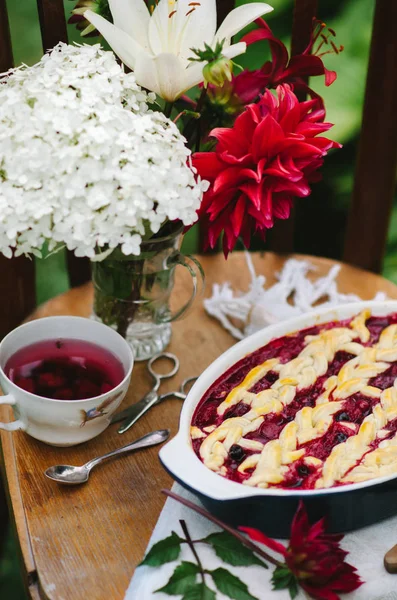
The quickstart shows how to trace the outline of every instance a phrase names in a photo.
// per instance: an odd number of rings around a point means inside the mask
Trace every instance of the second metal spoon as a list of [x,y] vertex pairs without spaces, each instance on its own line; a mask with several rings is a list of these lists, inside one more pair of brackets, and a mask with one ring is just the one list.
[[50,479],[63,484],[70,484],[74,485],[84,483],[88,480],[91,469],[104,461],[131,451],[160,444],[168,439],[170,431],[166,429],[152,432],[125,446],[101,456],[91,460],[82,466],[58,465],[50,467],[45,471],[45,475]]

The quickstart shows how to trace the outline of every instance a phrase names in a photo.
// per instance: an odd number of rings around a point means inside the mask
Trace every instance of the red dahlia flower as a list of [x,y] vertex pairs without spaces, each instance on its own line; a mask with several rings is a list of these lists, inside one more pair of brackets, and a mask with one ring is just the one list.
[[361,586],[363,582],[360,578],[355,567],[344,561],[348,553],[341,548],[339,543],[342,539],[343,535],[331,535],[325,533],[325,520],[322,519],[313,525],[309,524],[307,513],[301,501],[294,517],[291,527],[290,545],[286,549],[282,544],[269,538],[257,529],[240,527],[253,540],[264,544],[284,557],[286,566],[277,568],[273,581],[274,585],[283,579],[288,580],[288,573],[296,579],[301,587],[312,597],[317,600],[339,600],[339,593],[351,592]]
[[257,103],[248,105],[243,113],[237,117],[232,128],[215,128],[210,135],[218,140],[215,150],[211,152],[198,152],[193,155],[193,163],[200,176],[210,182],[209,190],[205,193],[199,212],[199,216],[207,230],[207,245],[213,249],[219,236],[224,230],[223,246],[225,257],[233,249],[240,235],[245,245],[249,247],[251,232],[257,232],[264,237],[266,230],[273,226],[275,218],[288,219],[294,196],[304,197],[311,193],[310,183],[319,179],[318,171],[329,148],[341,147],[339,144],[319,135],[329,129],[332,125],[324,122],[325,112],[318,99],[300,102],[287,84],[277,87],[277,99],[268,89]]
[[[311,42],[303,52],[289,58],[288,50],[281,40],[275,37],[267,23],[261,18],[256,20],[257,28],[241,39],[249,45],[261,40],[267,40],[271,49],[272,60],[265,63],[262,68],[254,71],[245,71],[233,78],[234,94],[245,104],[252,102],[262,93],[265,88],[274,88],[281,84],[286,83],[293,85],[294,91],[303,90],[309,93],[314,97],[318,96],[307,86],[306,77],[313,76],[325,75],[325,86],[331,85],[336,80],[336,73],[325,68],[321,57],[329,53],[338,53],[343,50],[343,46],[337,47],[330,38],[336,34],[332,29],[328,29],[327,35],[323,33],[326,25],[316,20],[313,21],[313,32]],[[320,39],[318,47],[314,50],[314,44]],[[324,51],[324,46],[329,44],[330,48]]]

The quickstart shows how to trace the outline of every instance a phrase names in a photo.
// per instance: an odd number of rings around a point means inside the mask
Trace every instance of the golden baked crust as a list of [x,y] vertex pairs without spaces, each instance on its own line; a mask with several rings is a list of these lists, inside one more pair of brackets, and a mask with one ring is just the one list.
[[[305,335],[302,349],[297,356],[285,363],[279,357],[269,359],[249,370],[241,382],[232,389],[216,408],[218,425],[211,424],[201,428],[195,423],[192,427],[192,438],[200,441],[198,454],[205,465],[213,471],[227,477],[230,448],[237,446],[247,453],[236,469],[243,478],[242,484],[263,488],[274,486],[283,487],[291,473],[291,464],[305,465],[310,471],[314,488],[327,488],[335,485],[363,481],[397,472],[397,432],[389,426],[397,417],[397,381],[385,389],[371,384],[371,380],[385,373],[397,359],[397,323],[384,327],[375,343],[371,344],[371,333],[366,324],[372,313],[366,309],[345,325],[338,323],[313,335]],[[337,372],[325,378],[313,406],[304,406],[295,412],[294,417],[282,427],[278,438],[262,442],[247,435],[260,430],[266,415],[280,414],[293,402],[300,391],[309,389],[326,375],[337,353],[342,352],[350,357]],[[346,400],[357,397],[365,397],[371,400],[371,412],[359,423],[339,420],[346,437],[333,446],[328,455],[321,459],[310,455],[311,442],[323,439],[334,423],[335,414],[342,415]],[[252,389],[270,372],[278,376],[267,389],[255,393]],[[242,416],[227,417],[232,408],[242,404],[248,406]]]

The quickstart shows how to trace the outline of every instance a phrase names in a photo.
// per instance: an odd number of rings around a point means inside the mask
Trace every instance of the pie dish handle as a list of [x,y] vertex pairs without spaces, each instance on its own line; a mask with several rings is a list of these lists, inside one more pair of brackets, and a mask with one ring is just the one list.
[[161,463],[165,469],[174,479],[183,484],[190,480],[189,474],[191,474],[192,467],[193,469],[192,460],[196,457],[192,457],[190,452],[187,452],[186,443],[180,432],[168,442],[162,446],[159,452],[159,458]]
[[[165,469],[173,475],[178,473],[174,473],[174,466],[180,462],[176,459],[179,458],[180,460],[180,437],[178,433],[177,435],[172,438],[172,439],[162,446],[159,452],[159,457],[160,461]],[[184,463],[180,463],[181,465]]]

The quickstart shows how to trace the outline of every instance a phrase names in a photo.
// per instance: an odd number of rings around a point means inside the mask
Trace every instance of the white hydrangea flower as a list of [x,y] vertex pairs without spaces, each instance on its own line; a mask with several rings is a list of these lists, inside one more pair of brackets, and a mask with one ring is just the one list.
[[44,241],[48,239],[50,250],[62,244],[79,256],[94,257],[96,253],[120,246],[125,254],[138,255],[145,227],[156,233],[167,219],[178,219],[186,226],[195,222],[202,195],[208,184],[195,178],[185,140],[174,123],[158,112],[149,111],[148,104],[155,99],[138,86],[132,73],[126,74],[117,63],[113,53],[102,50],[99,45],[72,46],[61,43],[32,67],[23,66],[0,77],[0,251],[6,256],[25,254],[39,255]]

